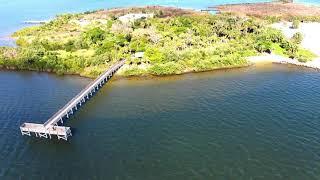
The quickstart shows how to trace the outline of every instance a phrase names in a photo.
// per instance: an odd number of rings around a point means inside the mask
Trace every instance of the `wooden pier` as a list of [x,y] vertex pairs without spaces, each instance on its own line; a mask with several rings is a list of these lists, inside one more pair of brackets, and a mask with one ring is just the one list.
[[77,95],[71,100],[62,108],[44,123],[43,124],[29,123],[23,123],[20,127],[21,134],[30,136],[34,134],[38,137],[50,138],[54,135],[58,137],[58,139],[62,139],[67,140],[69,136],[72,136],[71,129],[72,128],[68,127],[62,126],[65,120],[70,118],[74,113],[76,111],[98,91],[103,85],[107,83],[110,78],[125,64],[125,60],[121,60],[106,71],[96,79],[92,82]]

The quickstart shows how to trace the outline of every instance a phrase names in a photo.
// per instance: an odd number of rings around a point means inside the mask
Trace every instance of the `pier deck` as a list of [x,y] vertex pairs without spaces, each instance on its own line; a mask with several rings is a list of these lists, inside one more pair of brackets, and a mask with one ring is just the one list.
[[23,123],[20,127],[20,128],[22,135],[26,135],[31,136],[31,133],[33,133],[37,136],[36,137],[53,138],[50,136],[55,135],[59,138],[57,139],[63,139],[67,140],[67,136],[68,137],[72,135],[70,127],[60,126],[52,126],[48,128],[45,128],[43,124],[29,123]]
[[58,139],[62,139],[67,140],[68,137],[72,135],[70,127],[60,126],[64,123],[65,119],[70,118],[74,113],[76,111],[88,100],[93,96],[95,92],[99,90],[114,74],[114,73],[124,65],[125,61],[126,60],[122,60],[117,63],[111,67],[96,79],[92,82],[77,95],[71,100],[62,108],[44,123],[43,124],[29,123],[23,123],[20,127],[21,134],[31,136],[32,132],[38,137],[43,137],[51,139],[51,135],[57,135]]

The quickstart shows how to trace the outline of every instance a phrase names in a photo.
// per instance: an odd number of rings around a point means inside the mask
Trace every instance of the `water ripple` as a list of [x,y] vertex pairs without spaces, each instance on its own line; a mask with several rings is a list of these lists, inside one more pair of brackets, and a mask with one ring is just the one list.
[[91,80],[70,76],[60,77],[41,73],[13,72],[0,72],[0,179],[26,179],[30,178],[35,179],[89,179],[93,177],[97,179],[317,179],[320,174],[319,168],[320,126],[318,105],[320,101],[320,75],[312,71],[288,68],[284,66],[273,66],[269,68],[252,68],[232,70],[226,72],[217,72],[166,78],[155,80],[127,80],[113,81],[105,87],[82,109],[66,124],[74,128],[74,135],[69,142],[50,141],[35,138],[21,137],[18,127],[24,121],[43,122]]

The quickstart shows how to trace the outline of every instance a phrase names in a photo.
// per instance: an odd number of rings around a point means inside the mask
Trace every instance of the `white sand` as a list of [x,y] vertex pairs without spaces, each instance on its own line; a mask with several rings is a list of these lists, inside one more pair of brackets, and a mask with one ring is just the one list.
[[255,64],[266,63],[279,63],[283,61],[289,61],[292,59],[284,57],[279,55],[271,54],[261,54],[263,55],[248,57],[248,61],[249,61]]
[[307,67],[309,68],[320,69],[320,58],[316,58],[315,60],[304,63],[297,61],[299,60],[287,58],[279,55],[271,54],[262,54],[264,55],[257,56],[253,56],[248,58],[249,61],[255,64],[268,63],[273,63],[286,64],[290,64],[294,65]]
[[302,47],[311,51],[317,55],[318,57],[311,61],[304,63],[302,63],[295,59],[292,59],[277,55],[273,54],[264,54],[260,56],[249,57],[248,60],[253,63],[271,62],[274,63],[291,64],[295,65],[308,67],[318,69],[320,69],[320,27],[320,23],[301,23],[298,29],[291,29],[291,23],[287,22],[283,22],[279,23],[276,23],[271,26],[282,31],[287,38],[291,38],[295,33],[300,32],[303,36]]
[[282,31],[287,38],[291,38],[295,33],[300,32],[303,36],[302,46],[307,49],[313,52],[319,56],[320,56],[320,23],[300,23],[300,25],[298,29],[292,29],[290,28],[292,23],[287,23],[282,22],[280,23],[276,23],[271,26]]

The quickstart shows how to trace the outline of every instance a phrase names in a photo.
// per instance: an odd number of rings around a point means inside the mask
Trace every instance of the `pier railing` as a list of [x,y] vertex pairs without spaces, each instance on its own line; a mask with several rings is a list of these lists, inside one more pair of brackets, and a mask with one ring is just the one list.
[[79,109],[82,105],[84,103],[92,97],[96,91],[97,91],[113,76],[115,72],[119,69],[125,64],[125,60],[121,60],[112,66],[87,86],[56,113],[43,124],[27,123],[21,124],[20,128],[22,135],[29,135],[30,137],[32,131],[36,136],[43,137],[48,137],[47,134],[51,139],[51,135],[57,135],[58,139],[62,138],[66,140],[68,136],[71,136],[71,131],[69,127],[60,126],[57,124],[63,124],[65,118],[68,118],[75,113],[73,112]]

